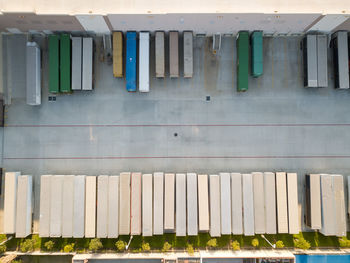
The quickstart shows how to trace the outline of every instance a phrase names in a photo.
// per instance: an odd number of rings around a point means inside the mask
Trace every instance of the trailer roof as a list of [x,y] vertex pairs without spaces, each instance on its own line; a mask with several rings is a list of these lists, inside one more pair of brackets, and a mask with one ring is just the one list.
[[220,200],[220,179],[218,175],[209,175],[209,186],[210,194],[209,192],[210,202],[210,234],[212,237],[216,237],[221,235],[221,221]]
[[206,175],[198,175],[197,179],[198,181],[198,217],[199,223],[198,230],[201,231],[209,231],[209,195],[208,190],[209,192],[208,185],[208,175],[204,174]]
[[232,234],[240,235],[243,234],[243,220],[242,207],[243,209],[242,200],[242,177],[240,173],[231,173],[231,188],[232,216],[231,215],[232,223]]
[[227,235],[231,234],[231,182],[231,177],[230,173],[220,173],[220,202],[221,224],[221,234],[223,235]]
[[154,192],[153,193],[153,203],[154,201],[153,208],[153,234],[156,235],[162,235],[164,231],[163,228],[163,210],[164,202],[163,204],[164,196],[164,173],[160,172],[155,172],[153,178],[154,182],[153,183]]
[[198,216],[197,185],[197,174],[193,173],[187,173],[187,234],[190,235],[198,235]]
[[180,174],[176,174],[176,235],[179,236],[186,236],[186,174],[182,174],[178,173]]

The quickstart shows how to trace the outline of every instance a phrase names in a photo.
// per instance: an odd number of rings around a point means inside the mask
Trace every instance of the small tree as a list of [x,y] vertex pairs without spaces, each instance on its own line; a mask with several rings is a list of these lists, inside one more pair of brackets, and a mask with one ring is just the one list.
[[194,253],[194,249],[192,245],[193,244],[187,244],[187,249],[186,247],[187,252],[189,255],[193,255]]
[[208,240],[207,245],[208,247],[212,248],[216,248],[217,246],[217,239],[215,238]]
[[283,241],[279,240],[276,242],[276,248],[284,248],[284,244]]
[[162,252],[166,252],[170,250],[172,246],[171,245],[170,243],[166,242],[163,244]]
[[299,238],[295,238],[293,241],[295,247],[298,248],[306,250],[310,248],[311,246],[309,242],[307,241],[302,237],[297,237]]
[[25,239],[22,243],[21,241],[20,247],[20,251],[24,253],[27,252],[33,251],[34,249],[34,240],[30,239]]
[[52,251],[55,243],[51,240],[48,241],[44,243],[44,247],[45,247],[47,251]]
[[2,244],[4,245],[0,245],[0,254],[2,254],[6,252],[7,248],[6,244]]
[[150,247],[149,243],[142,243],[142,251],[147,252],[149,252],[151,248]]
[[101,242],[99,238],[95,238],[91,240],[89,244],[89,250],[95,252],[102,248],[103,248],[102,242]]
[[69,253],[73,251],[74,249],[75,244],[73,243],[69,244],[68,244],[64,246],[63,250],[65,253]]
[[230,245],[231,245],[232,250],[236,251],[239,250],[240,250],[240,244],[237,240],[233,240],[235,241],[232,241]]
[[127,243],[121,240],[118,240],[115,244],[116,247],[118,251],[124,251],[126,247]]
[[258,247],[259,245],[259,240],[256,238],[254,238],[251,243],[253,247]]
[[346,248],[350,247],[350,240],[347,239],[347,237],[341,237],[337,240],[339,240],[340,247]]

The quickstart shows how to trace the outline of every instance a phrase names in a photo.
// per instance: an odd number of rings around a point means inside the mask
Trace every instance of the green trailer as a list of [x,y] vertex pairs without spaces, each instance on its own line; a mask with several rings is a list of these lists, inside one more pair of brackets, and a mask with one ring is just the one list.
[[251,45],[252,43],[251,50],[252,57],[251,68],[252,76],[254,77],[258,77],[262,75],[263,73],[263,32],[261,31],[254,31],[251,36]]
[[248,83],[249,61],[249,32],[247,31],[241,31],[238,33],[237,42],[237,91],[242,92],[247,91],[248,89]]
[[58,93],[59,91],[59,37],[56,35],[49,35],[48,41],[49,61],[49,92],[52,93]]
[[60,39],[60,91],[63,92],[68,93],[66,92],[71,92],[71,42],[70,35],[68,34],[61,34]]

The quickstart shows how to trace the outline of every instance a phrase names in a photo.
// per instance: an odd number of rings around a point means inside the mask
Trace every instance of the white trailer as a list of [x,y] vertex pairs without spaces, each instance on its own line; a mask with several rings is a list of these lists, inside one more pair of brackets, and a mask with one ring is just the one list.
[[266,233],[269,234],[276,234],[277,229],[276,214],[276,195],[275,178],[275,174],[271,172],[265,172],[264,175],[264,182],[265,204],[265,213]]
[[242,202],[242,177],[240,173],[231,173],[231,205],[232,205],[231,209],[232,215],[231,217],[232,221],[231,225],[232,229],[232,234],[237,235],[239,235],[243,234],[243,217],[242,213],[243,209]]
[[284,172],[277,172],[276,175],[276,187],[277,209],[277,219],[278,233],[288,233],[288,213],[287,194],[286,177],[286,173]]
[[327,53],[328,47],[328,39],[327,35],[317,35],[317,81],[318,87],[327,87],[328,85],[328,57]]
[[219,237],[221,234],[221,224],[220,197],[220,179],[218,175],[209,175],[209,187],[210,193],[209,191],[210,201],[210,235],[213,237]]
[[316,35],[309,35],[311,34],[304,36],[303,43],[303,50],[304,72],[304,86],[307,87],[317,87],[317,42]]
[[139,91],[142,92],[149,92],[149,70],[150,64],[149,60],[150,42],[150,36],[149,32],[140,32],[139,37],[139,87]]
[[119,218],[119,235],[129,235],[130,233],[130,179],[131,173],[127,172],[120,174],[119,191],[120,195]]
[[198,229],[200,232],[204,232],[209,231],[209,195],[208,190],[209,192],[208,185],[208,175],[204,174],[202,175],[198,175],[198,213],[199,225]]
[[305,213],[306,225],[310,227],[312,229],[317,230],[321,229],[322,225],[321,216],[321,194],[320,189],[321,191],[320,180],[320,174],[309,174],[311,175],[306,175],[306,200]]
[[172,31],[170,32],[169,33],[169,66],[170,78],[175,78],[179,77],[179,60],[178,41],[178,31]]
[[166,173],[164,176],[164,231],[169,231],[171,232],[175,230],[175,178],[175,174],[171,173]]
[[331,175],[326,174],[322,174],[320,175],[321,179],[321,203],[322,223],[322,227],[320,230],[321,233],[326,236],[335,235],[336,231],[336,218],[335,198],[333,188],[333,179]]
[[176,174],[176,236],[186,236],[186,175],[184,174]]
[[118,225],[119,219],[119,176],[110,176],[109,178],[108,199],[109,200],[108,205],[108,238],[117,238],[119,235],[119,223]]
[[32,199],[33,201],[32,190],[33,187],[32,182],[32,175],[24,175],[22,176],[18,176],[17,198],[16,217],[16,238],[24,238],[32,233]]
[[187,226],[187,233],[189,236],[198,235],[198,210],[197,203],[198,205],[197,190],[197,174],[195,173],[187,173]]
[[183,35],[184,47],[183,53],[184,51],[184,77],[187,78],[192,78],[193,74],[193,33],[191,32],[184,32]]
[[142,177],[142,235],[145,236],[152,236],[153,232],[152,226],[153,224],[153,208],[152,210],[153,204],[153,189],[152,174],[143,174]]
[[221,234],[224,235],[230,235],[232,230],[231,229],[231,182],[230,173],[220,173],[220,198],[221,230]]
[[142,188],[141,179],[141,173],[136,172],[131,174],[131,226],[130,234],[133,235],[141,235],[141,186]]
[[33,42],[27,42],[26,49],[26,103],[29,105],[41,105],[41,60],[40,49],[37,43]]
[[72,90],[81,90],[82,88],[82,37],[72,37],[72,77],[71,75]]
[[94,238],[96,235],[96,176],[87,176],[85,186],[86,184],[85,197],[85,237],[88,238]]
[[96,237],[99,238],[107,238],[108,234],[108,202],[109,176],[107,175],[100,175],[97,179],[97,220]]
[[253,181],[253,185],[254,207],[254,218],[255,234],[262,234],[266,233],[266,228],[265,230],[266,225],[265,218],[265,204],[264,183],[264,178],[263,173],[259,172],[254,172],[253,174],[252,172]]
[[93,86],[93,39],[89,37],[90,38],[83,38],[83,43],[82,62],[82,90],[92,90]]
[[341,175],[332,175],[333,179],[333,188],[335,199],[335,208],[336,230],[335,235],[339,237],[341,237],[346,236],[347,232],[346,231],[346,225],[347,225],[345,209],[344,188],[343,176]]
[[63,188],[63,182],[64,176],[62,175],[55,175],[51,177],[50,206],[50,237],[61,237],[62,233],[62,210]]
[[153,176],[154,183],[153,184],[154,191],[153,192],[153,203],[154,201],[153,208],[153,235],[161,235],[164,233],[163,228],[163,210],[164,202],[163,204],[164,194],[164,174],[161,172],[155,172]]
[[249,236],[255,235],[254,234],[254,206],[253,187],[253,183],[252,174],[242,174],[242,181],[243,203],[243,208],[244,230],[244,235]]
[[4,226],[4,234],[14,234],[16,230],[16,208],[17,192],[17,188],[18,176],[20,176],[20,172],[6,172],[5,175],[4,201],[4,210],[3,214]]
[[74,195],[73,216],[73,237],[76,238],[80,238],[84,237],[85,231],[85,186],[85,175],[78,175],[74,177]]
[[51,196],[51,180],[52,176],[50,175],[42,175],[40,179],[41,179],[40,188],[40,206],[39,227],[39,236],[42,237],[49,237],[50,235],[50,206],[51,200],[50,202]]
[[289,234],[298,234],[300,231],[300,222],[298,202],[298,189],[297,174],[295,173],[287,173],[287,183],[288,205],[288,218],[289,230]]
[[163,31],[157,31],[155,34],[155,64],[156,77],[159,78],[164,78],[165,76],[165,46],[164,42],[165,38],[164,33]]
[[62,237],[69,238],[69,237],[73,237],[73,221],[74,199],[74,175],[66,175],[63,179],[63,185],[62,192],[63,190],[62,199]]

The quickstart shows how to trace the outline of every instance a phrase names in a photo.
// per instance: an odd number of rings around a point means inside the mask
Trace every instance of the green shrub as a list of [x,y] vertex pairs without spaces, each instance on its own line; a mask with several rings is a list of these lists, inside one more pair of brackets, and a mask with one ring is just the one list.
[[240,243],[236,240],[235,240],[231,242],[231,248],[235,251],[240,250]]
[[294,243],[294,247],[307,250],[308,249],[311,247],[310,242],[306,241],[303,237],[299,236],[299,237],[294,239],[293,241]]
[[147,252],[149,252],[151,248],[150,247],[149,243],[142,243],[142,251]]
[[162,252],[166,252],[170,250],[172,246],[171,245],[170,243],[166,242],[163,244]]
[[99,238],[95,238],[91,240],[89,244],[89,250],[95,252],[102,248],[103,248],[102,242],[101,242]]
[[283,241],[279,240],[276,242],[276,248],[284,248],[284,244]]
[[339,240],[340,247],[347,248],[349,248],[350,246],[350,240],[348,239],[346,238],[348,237],[341,237],[337,240]]
[[193,255],[194,253],[194,249],[192,244],[187,244],[186,250],[189,255]]
[[256,238],[254,238],[251,243],[252,246],[254,247],[258,247],[259,245],[259,240]]
[[126,247],[127,243],[121,240],[118,240],[115,244],[116,247],[118,251],[124,251]]
[[16,259],[18,260],[12,260],[11,263],[20,263],[24,262],[20,259]]
[[6,244],[2,244],[4,245],[0,245],[0,254],[2,254],[6,252],[7,248]]
[[75,244],[73,243],[69,244],[68,244],[64,246],[63,250],[65,253],[69,253],[73,251],[74,249]]
[[31,239],[26,239],[20,243],[20,251],[24,253],[26,252],[30,252],[34,250],[34,245],[35,241]]
[[52,251],[55,243],[51,240],[48,241],[44,243],[44,247],[45,247],[47,251]]
[[208,247],[212,248],[216,248],[217,246],[217,239],[215,238],[208,240],[207,245]]

